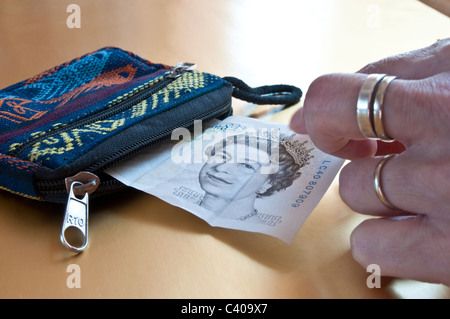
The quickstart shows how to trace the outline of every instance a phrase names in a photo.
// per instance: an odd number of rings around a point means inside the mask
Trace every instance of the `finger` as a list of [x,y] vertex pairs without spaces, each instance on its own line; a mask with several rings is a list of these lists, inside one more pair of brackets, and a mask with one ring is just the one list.
[[340,195],[344,202],[353,210],[364,214],[386,216],[410,214],[439,215],[447,215],[450,208],[449,197],[450,181],[447,173],[450,169],[450,163],[440,160],[441,156],[437,156],[437,160],[432,158],[434,154],[428,155],[420,149],[412,151],[408,150],[392,158],[385,163],[380,172],[381,188],[387,200],[400,210],[390,210],[382,203],[375,190],[374,181],[375,168],[380,163],[381,157],[354,160],[348,164],[341,170],[339,178],[339,187]]
[[306,125],[304,117],[304,110],[305,109],[301,108],[300,109],[296,111],[292,117],[289,126],[290,124],[290,129],[299,134],[307,134]]
[[361,132],[357,124],[356,117],[356,102],[359,94],[359,90],[367,75],[357,74],[328,74],[320,77],[313,82],[309,88],[305,98],[303,110],[292,119],[292,126],[295,127],[295,122],[305,126],[300,128],[309,134],[316,146],[325,152],[333,155],[350,159],[354,158],[374,155],[376,151],[376,142],[367,140]]
[[384,104],[383,119],[384,125],[387,135],[401,142],[407,147],[418,141],[422,142],[435,143],[437,138],[450,133],[448,124],[450,119],[450,115],[448,111],[448,102],[450,99],[450,72],[440,73],[432,77],[421,80],[394,80],[389,86],[385,93]]
[[[374,184],[374,175],[375,169],[381,158],[368,158],[364,159],[355,160],[346,165],[341,171],[339,177],[339,190],[342,200],[354,211],[364,214],[380,216],[391,216],[408,214],[400,211],[390,209],[383,204],[377,196]],[[397,194],[387,193],[385,186],[386,182],[384,179],[388,173],[387,171],[388,161],[381,172],[382,178],[382,185],[385,195],[392,204],[400,209],[403,209],[402,203],[397,203]],[[394,159],[389,160],[393,161]]]
[[369,264],[375,264],[380,267],[381,275],[412,279],[430,282],[442,282],[446,285],[450,285],[450,276],[448,270],[450,266],[450,234],[444,230],[450,228],[449,220],[434,222],[424,215],[412,218],[395,220],[391,219],[374,219],[366,220],[355,228],[351,235],[351,247],[354,259],[366,268]]
[[[340,141],[333,139],[331,147],[337,151],[327,150],[332,154],[336,156],[350,159],[362,157],[372,156],[376,151],[377,147],[374,142],[364,140],[360,141],[351,140],[343,137]],[[299,134],[308,134],[304,117],[303,107],[294,114],[291,120],[290,124],[290,128],[295,132]]]
[[380,73],[394,75],[402,79],[423,79],[446,71],[450,71],[450,38],[435,42],[435,43],[427,47],[393,56],[386,58],[370,64],[361,69],[359,72],[368,74],[373,73]]
[[[374,142],[368,141],[367,140],[359,141],[351,140],[347,138],[341,138],[340,140],[334,139],[331,141],[332,145],[326,150],[335,156],[350,159],[362,157],[366,157],[374,155],[376,151],[377,147]],[[290,124],[290,128],[295,132],[299,134],[308,134],[304,117],[304,108],[300,108],[294,115],[291,120]]]
[[[376,143],[365,139],[359,128],[357,121],[356,106],[360,89],[367,76],[362,74],[330,74],[319,77],[312,83],[306,95],[302,112],[302,124],[316,146],[325,152],[337,156],[350,159],[375,155],[376,150]],[[385,93],[383,117],[384,126],[387,135],[399,141],[406,147],[410,146],[417,141],[434,143],[436,137],[441,136],[444,129],[450,134],[450,129],[447,124],[450,120],[450,113],[447,105],[450,98],[450,72],[439,74],[433,77],[417,81],[395,80],[391,83]],[[355,153],[354,143],[348,143],[353,139],[362,148]]]

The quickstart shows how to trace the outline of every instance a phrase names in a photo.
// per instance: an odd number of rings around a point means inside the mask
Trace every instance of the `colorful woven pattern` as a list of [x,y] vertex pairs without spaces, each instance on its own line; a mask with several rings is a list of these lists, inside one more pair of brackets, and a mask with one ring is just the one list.
[[[154,64],[131,53],[118,48],[108,47],[85,55],[44,72],[0,91],[0,189],[5,189],[27,197],[38,198],[39,196],[33,186],[35,175],[40,168],[47,170],[56,170],[69,166],[72,162],[77,161],[103,142],[141,121],[223,86],[224,81],[216,76],[200,72],[189,72],[175,79],[168,78],[171,68],[163,64]],[[129,138],[126,134],[122,140]]]
[[104,48],[46,71],[32,78],[0,91],[0,145],[18,136],[22,139],[28,139],[22,135],[39,129],[44,130],[49,129],[52,124],[59,119],[66,124],[97,111],[102,105],[95,107],[96,103],[116,94],[129,86],[140,82],[146,77],[156,76],[160,73],[166,71],[168,67],[161,64],[153,64],[130,53],[117,48]]
[[7,190],[19,195],[35,199],[39,197],[34,188],[31,182],[33,179],[35,173],[40,165],[38,164],[25,161],[2,154],[0,154],[0,189]]
[[[78,126],[70,130],[61,130],[62,132],[41,140],[20,152],[20,156],[26,156],[29,161],[41,163],[47,167],[56,168],[64,164],[68,164],[77,159],[90,149],[101,143],[112,135],[117,134],[128,127],[150,116],[173,107],[197,95],[199,90],[214,89],[220,83],[216,77],[197,72],[192,72],[187,76],[176,80],[150,97],[113,116],[84,125]],[[113,100],[113,107],[126,100],[118,97],[119,102]],[[151,87],[158,79],[150,81],[148,87]],[[133,93],[127,94],[127,98],[133,97]],[[36,135],[45,134],[45,132],[35,132]],[[12,145],[12,151],[16,145]],[[146,83],[141,86],[148,86]]]

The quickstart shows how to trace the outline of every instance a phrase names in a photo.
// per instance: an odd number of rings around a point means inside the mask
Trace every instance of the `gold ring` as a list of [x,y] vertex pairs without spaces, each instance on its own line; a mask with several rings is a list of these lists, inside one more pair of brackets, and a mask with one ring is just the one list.
[[383,118],[383,107],[385,92],[388,86],[396,77],[394,76],[385,76],[381,81],[378,86],[374,101],[373,108],[373,126],[375,135],[381,140],[387,142],[393,142],[394,140],[386,134],[384,129]]
[[382,189],[382,180],[381,175],[383,167],[387,162],[389,160],[393,158],[396,154],[391,154],[383,157],[377,165],[375,169],[374,176],[374,183],[375,191],[379,199],[384,205],[390,209],[397,210],[399,209],[391,203],[386,197]]

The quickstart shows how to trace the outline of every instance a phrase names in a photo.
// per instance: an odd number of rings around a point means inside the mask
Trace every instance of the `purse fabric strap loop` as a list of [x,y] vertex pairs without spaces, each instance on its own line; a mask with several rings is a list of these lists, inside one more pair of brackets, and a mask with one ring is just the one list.
[[253,88],[247,85],[246,83],[239,79],[234,77],[223,77],[224,80],[232,84],[234,88],[232,95],[233,97],[252,103],[261,105],[265,104],[284,105],[287,107],[291,106],[299,102],[302,96],[302,92],[300,88],[290,85],[281,84],[262,86]]

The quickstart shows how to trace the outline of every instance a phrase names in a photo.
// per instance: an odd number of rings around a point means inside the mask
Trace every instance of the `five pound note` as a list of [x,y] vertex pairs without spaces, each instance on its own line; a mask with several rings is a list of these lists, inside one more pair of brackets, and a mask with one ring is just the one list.
[[284,124],[263,121],[245,117],[232,116],[224,120],[205,123],[197,121],[192,132],[184,128],[177,129],[172,132],[171,140],[160,144],[108,170],[107,173],[127,185],[157,197],[169,203],[180,207],[201,218],[213,226],[267,234],[289,243],[294,239],[301,226],[323,196],[343,164],[344,160],[323,153],[314,146],[308,136],[295,134]]

